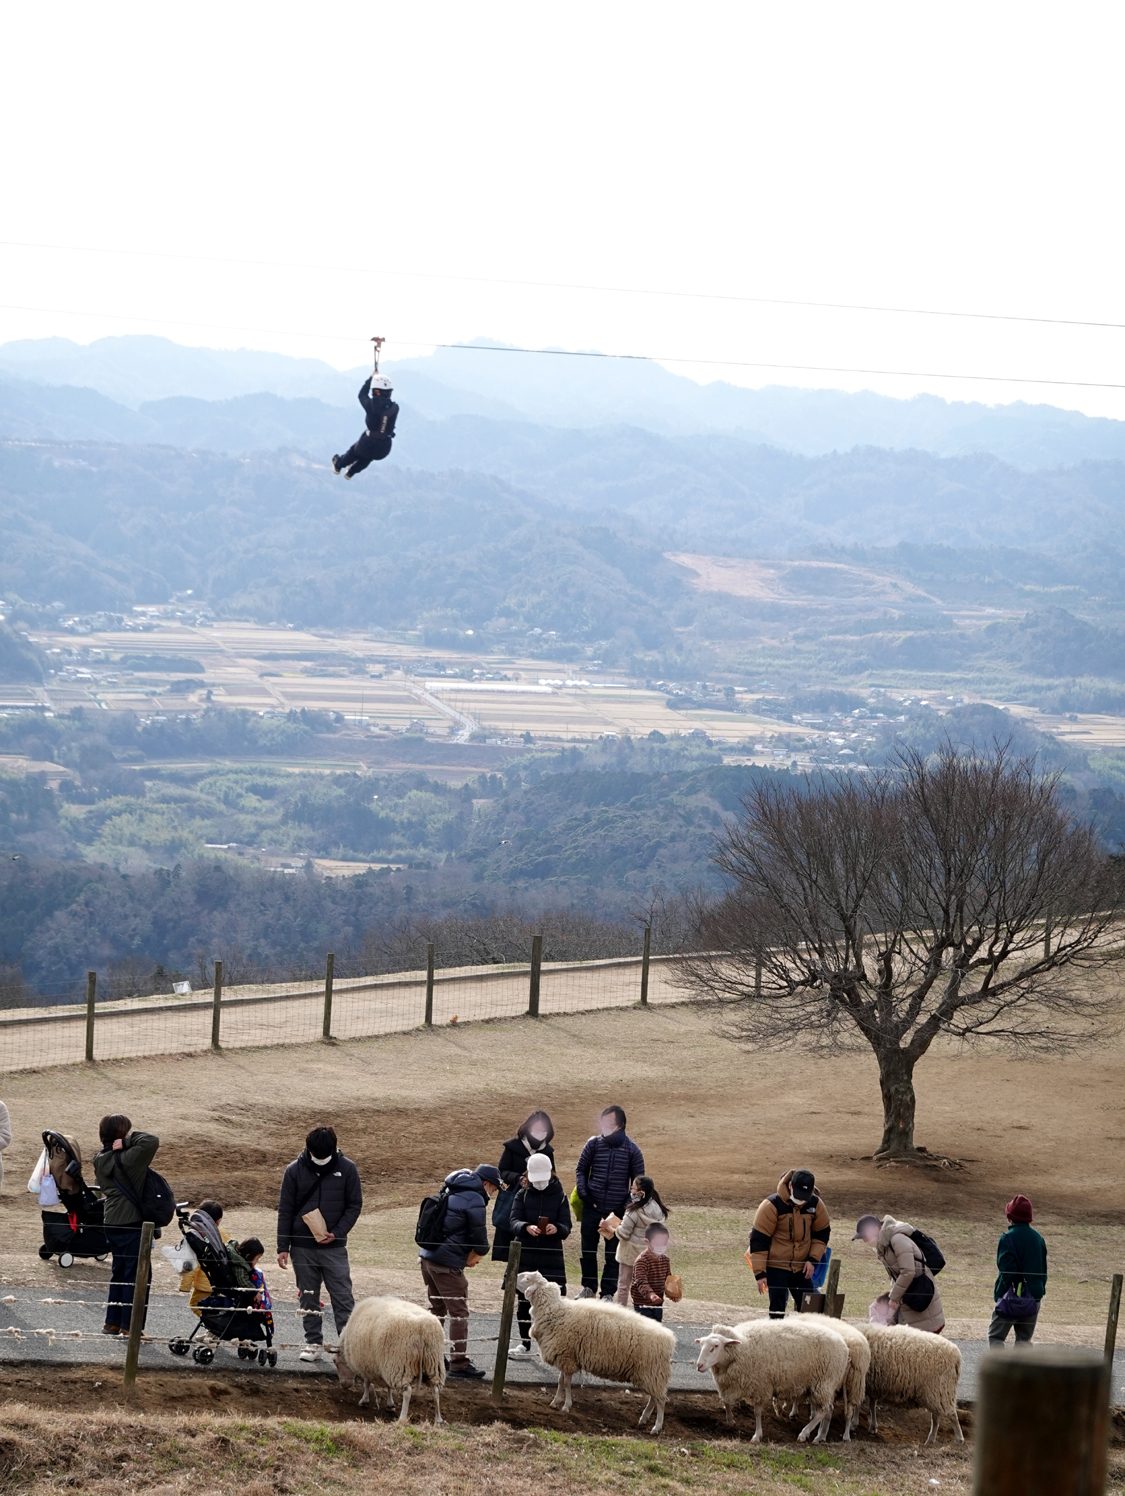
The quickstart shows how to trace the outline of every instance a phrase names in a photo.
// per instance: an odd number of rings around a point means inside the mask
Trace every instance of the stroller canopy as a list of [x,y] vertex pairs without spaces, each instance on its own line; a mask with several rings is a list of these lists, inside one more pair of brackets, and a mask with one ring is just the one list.
[[48,1129],[41,1134],[47,1155],[48,1169],[55,1182],[62,1197],[79,1194],[86,1188],[82,1175],[82,1161],[80,1147],[76,1140],[56,1130]]

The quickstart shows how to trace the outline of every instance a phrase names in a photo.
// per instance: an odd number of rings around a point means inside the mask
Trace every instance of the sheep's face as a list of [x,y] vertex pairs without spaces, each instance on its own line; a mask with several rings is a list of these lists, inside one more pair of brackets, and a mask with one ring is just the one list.
[[333,1357],[335,1364],[337,1375],[340,1381],[349,1384],[354,1383],[357,1374],[351,1369],[342,1353],[337,1350]]
[[710,1334],[695,1341],[699,1349],[697,1357],[697,1371],[704,1373],[725,1362],[731,1348],[739,1343],[739,1338],[727,1327],[715,1326]]
[[543,1285],[545,1285],[547,1281],[539,1271],[526,1271],[518,1274],[516,1281],[518,1291],[526,1297]]

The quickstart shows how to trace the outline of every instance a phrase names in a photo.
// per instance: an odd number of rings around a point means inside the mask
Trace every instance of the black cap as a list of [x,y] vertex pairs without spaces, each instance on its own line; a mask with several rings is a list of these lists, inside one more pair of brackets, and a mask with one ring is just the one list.
[[501,1190],[507,1188],[497,1167],[493,1165],[483,1163],[478,1165],[473,1172],[483,1181],[491,1183]]
[[852,1240],[858,1240],[862,1239],[863,1228],[869,1224],[873,1224],[877,1226],[881,1224],[878,1217],[872,1214],[865,1214],[858,1219],[856,1223],[856,1230]]
[[815,1185],[815,1179],[812,1171],[805,1169],[797,1169],[791,1176],[789,1186],[790,1195],[795,1198],[805,1200],[812,1195]]

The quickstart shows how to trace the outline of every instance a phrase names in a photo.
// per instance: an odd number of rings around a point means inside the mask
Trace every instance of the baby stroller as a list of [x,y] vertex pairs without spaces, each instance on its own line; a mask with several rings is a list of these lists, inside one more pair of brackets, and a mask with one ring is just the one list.
[[49,1172],[57,1191],[61,1210],[42,1209],[43,1243],[38,1249],[40,1258],[47,1261],[56,1256],[61,1267],[68,1269],[79,1256],[104,1261],[110,1252],[103,1225],[103,1203],[99,1191],[87,1185],[83,1179],[81,1155],[77,1142],[58,1131],[47,1129],[42,1134]]
[[[168,1344],[172,1354],[183,1357],[190,1353],[196,1364],[207,1365],[214,1360],[216,1344],[223,1341],[237,1342],[237,1355],[240,1360],[257,1360],[260,1366],[277,1364],[277,1352],[272,1348],[273,1332],[272,1313],[254,1306],[259,1292],[252,1280],[249,1266],[233,1246],[224,1243],[213,1219],[203,1211],[189,1211],[185,1205],[177,1205],[177,1215],[185,1244],[210,1282],[211,1292],[197,1304],[201,1315],[189,1336],[173,1338]],[[198,1343],[193,1344],[201,1331],[205,1332]]]

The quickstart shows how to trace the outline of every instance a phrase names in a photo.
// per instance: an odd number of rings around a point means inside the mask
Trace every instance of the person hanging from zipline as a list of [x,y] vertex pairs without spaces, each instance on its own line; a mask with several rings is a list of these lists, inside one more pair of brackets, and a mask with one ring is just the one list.
[[366,430],[345,453],[334,455],[332,461],[334,471],[350,479],[374,462],[385,459],[391,451],[399,407],[391,398],[392,386],[390,379],[378,372],[378,357],[383,338],[375,338],[375,370],[360,389],[358,398],[365,411]]

